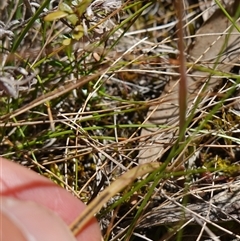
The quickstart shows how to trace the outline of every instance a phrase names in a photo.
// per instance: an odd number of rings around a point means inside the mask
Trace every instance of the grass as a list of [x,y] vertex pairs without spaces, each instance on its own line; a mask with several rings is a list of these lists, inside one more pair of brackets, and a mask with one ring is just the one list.
[[[145,122],[149,107],[156,105],[161,98],[162,91],[167,81],[179,76],[178,70],[173,68],[177,58],[178,50],[184,55],[183,48],[178,48],[176,17],[171,1],[125,1],[121,7],[112,9],[108,6],[92,7],[94,15],[83,14],[87,6],[79,4],[78,8],[71,7],[74,11],[66,11],[64,19],[60,17],[61,12],[53,12],[50,21],[46,17],[52,7],[49,0],[34,5],[32,10],[28,9],[26,1],[17,1],[16,8],[13,8],[14,1],[10,1],[2,11],[1,16],[5,33],[1,40],[1,52],[0,56],[2,63],[1,78],[12,78],[16,81],[24,80],[27,76],[18,71],[20,67],[29,74],[35,74],[36,83],[12,86],[19,94],[14,100],[8,91],[3,92],[0,101],[0,134],[1,156],[11,159],[44,175],[71,192],[87,204],[122,174],[138,165],[138,152],[148,142],[141,137],[141,128],[152,128],[158,126]],[[180,107],[182,135],[186,138],[180,138],[161,158],[162,166],[143,178],[138,178],[138,174],[132,174],[127,188],[110,199],[97,215],[105,240],[192,240],[204,240],[204,236],[217,239],[217,234],[221,232],[221,240],[227,240],[231,237],[240,238],[236,226],[238,222],[230,215],[223,221],[208,219],[201,219],[196,211],[191,217],[195,221],[189,224],[183,215],[187,213],[181,210],[195,204],[211,202],[216,195],[229,184],[233,189],[238,184],[239,168],[239,133],[238,129],[239,115],[233,104],[238,102],[237,89],[239,80],[237,63],[230,73],[201,64],[193,64],[187,60],[186,67],[191,67],[225,79],[207,96],[200,95],[192,109],[192,113],[186,118],[184,106]],[[192,37],[201,19],[199,5],[193,5],[185,10],[188,20],[184,33],[185,37]],[[173,205],[172,211],[183,217],[171,222],[163,218],[169,215],[169,204]],[[75,14],[79,23],[75,23],[69,16]],[[188,44],[188,38],[180,39],[180,44]],[[179,128],[167,124],[158,128]],[[224,202],[230,202],[231,198],[227,197]],[[14,71],[7,69],[13,65]],[[181,78],[185,74],[182,67]]]

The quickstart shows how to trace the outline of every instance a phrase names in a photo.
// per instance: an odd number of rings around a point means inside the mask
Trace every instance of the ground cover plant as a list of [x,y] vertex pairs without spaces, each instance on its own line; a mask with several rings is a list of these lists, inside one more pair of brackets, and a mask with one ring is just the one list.
[[[240,240],[239,229],[239,115],[239,20],[240,11],[238,1],[174,1],[170,0],[126,1],[117,0],[73,1],[30,1],[11,0],[0,3],[1,18],[0,27],[1,60],[0,81],[1,96],[0,101],[0,155],[13,160],[36,171],[52,180],[86,203],[99,220],[104,240]],[[78,232],[79,227],[72,224],[72,232]],[[80,220],[88,220],[84,215]]]

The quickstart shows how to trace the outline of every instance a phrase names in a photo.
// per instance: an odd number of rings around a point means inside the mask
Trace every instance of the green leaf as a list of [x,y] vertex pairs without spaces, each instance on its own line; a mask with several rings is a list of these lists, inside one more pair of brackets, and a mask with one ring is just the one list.
[[15,52],[18,47],[20,44],[22,40],[28,32],[29,30],[33,25],[38,18],[41,13],[43,12],[44,8],[46,8],[50,2],[50,0],[45,0],[43,3],[38,9],[34,15],[33,15],[28,23],[21,33],[19,37],[18,37],[16,41],[15,40],[13,44],[12,51],[10,52]]
[[63,2],[59,4],[59,10],[65,12],[72,14],[73,13],[73,9],[67,4]]
[[78,18],[76,14],[71,14],[67,16],[67,19],[72,23],[70,24],[76,25],[78,21]]
[[78,40],[82,38],[84,34],[84,31],[83,26],[79,25],[74,28],[73,39],[74,39]]
[[72,39],[70,38],[66,38],[68,39],[64,39],[62,42],[63,45],[65,46],[69,46],[71,43]]
[[44,17],[44,21],[52,21],[63,18],[69,15],[69,13],[58,10],[59,11],[57,11],[50,13]]
[[84,0],[78,5],[77,10],[77,11],[79,15],[80,18],[85,11],[86,11],[87,7],[91,4],[91,0]]

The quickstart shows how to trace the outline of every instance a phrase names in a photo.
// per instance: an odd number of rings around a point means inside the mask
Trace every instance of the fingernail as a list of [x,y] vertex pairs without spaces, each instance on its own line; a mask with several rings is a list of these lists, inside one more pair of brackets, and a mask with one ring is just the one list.
[[[36,241],[50,241],[54,240],[63,241],[76,241],[73,235],[70,231],[65,223],[53,212],[33,202],[27,201],[22,201],[12,198],[1,197],[0,204],[1,217],[7,221],[8,225],[3,231],[5,237],[13,237],[14,232],[19,235],[17,240]],[[13,241],[14,239],[7,238],[8,241]],[[21,233],[22,235],[20,240]]]

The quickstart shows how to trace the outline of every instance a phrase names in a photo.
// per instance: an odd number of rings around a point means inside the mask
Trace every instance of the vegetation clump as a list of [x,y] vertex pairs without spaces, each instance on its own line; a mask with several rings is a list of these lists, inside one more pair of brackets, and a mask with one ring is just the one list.
[[[240,215],[238,210],[239,184],[239,83],[237,55],[232,48],[232,39],[239,27],[239,9],[235,9],[235,15],[230,11],[237,3],[233,0],[230,7],[216,0],[214,5],[209,5],[204,1],[184,1],[182,44],[185,48],[182,52],[187,61],[180,61],[179,32],[179,21],[172,0],[131,1],[110,0],[42,1],[10,1],[0,3],[0,57],[1,61],[0,78],[0,156],[13,160],[38,172],[74,194],[84,202],[89,203],[120,176],[140,164],[141,151],[154,149],[163,150],[162,155],[153,156],[154,161],[162,164],[149,170],[150,174],[141,178],[136,175],[130,178],[133,183],[126,189],[110,199],[97,215],[102,228],[104,240],[182,240],[205,240],[209,238],[216,240],[232,240],[240,238],[237,228]],[[178,105],[182,88],[177,81],[184,78],[183,74],[187,76],[185,83],[194,83],[194,91],[188,85],[188,95],[184,96],[187,105],[184,116],[186,125],[178,126],[178,117],[182,112]],[[224,15],[224,23],[229,22],[230,26],[224,26],[224,30],[219,34],[213,15],[219,12]],[[175,107],[176,120],[162,123],[162,119],[168,119],[164,106]],[[213,36],[216,41],[206,42],[204,36]],[[186,73],[179,72],[179,67],[184,63],[186,67]],[[194,47],[202,51],[197,59]],[[219,48],[215,48],[220,38],[224,39]],[[212,35],[210,34],[206,26],[210,26]],[[214,57],[207,59],[203,58],[209,55]],[[180,91],[173,89],[179,85]],[[216,54],[214,48],[219,49]]]

